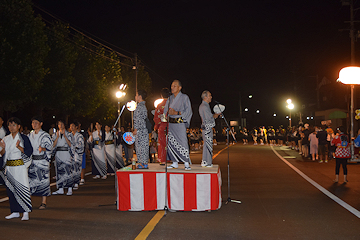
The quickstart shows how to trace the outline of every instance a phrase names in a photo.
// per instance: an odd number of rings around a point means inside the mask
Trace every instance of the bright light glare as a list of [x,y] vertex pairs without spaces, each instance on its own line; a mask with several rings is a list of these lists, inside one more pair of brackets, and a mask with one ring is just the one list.
[[119,98],[120,98],[126,95],[126,93],[121,91],[117,91],[116,93],[116,97]]
[[286,116],[286,118],[289,118],[289,116]]
[[260,110],[256,110],[256,113],[260,113]]
[[287,104],[291,104],[292,102],[292,100],[290,99],[288,99],[286,100]]
[[164,99],[158,99],[156,100],[155,100],[154,104],[155,108],[162,102],[163,102]]
[[356,85],[360,84],[360,67],[352,66],[348,67],[346,67],[341,69],[339,73],[339,78],[336,80],[344,84],[356,84]]
[[253,96],[251,95],[247,96],[251,99]]
[[276,117],[278,115],[275,113],[274,112],[273,117]]
[[311,119],[309,118],[311,117],[307,117],[307,120]]
[[294,104],[290,103],[291,104],[288,104],[287,108],[291,109],[290,110],[294,109]]
[[245,108],[244,111],[247,112],[250,110],[247,108]]
[[133,100],[129,102],[127,102],[126,106],[129,111],[135,111],[136,110],[136,106],[137,106],[135,101]]

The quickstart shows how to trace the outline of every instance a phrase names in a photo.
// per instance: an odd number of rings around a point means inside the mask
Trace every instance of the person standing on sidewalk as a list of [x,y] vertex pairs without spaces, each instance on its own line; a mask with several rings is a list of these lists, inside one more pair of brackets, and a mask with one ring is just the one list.
[[309,135],[310,149],[310,153],[312,157],[312,161],[315,161],[315,159],[318,159],[318,138],[316,136],[316,127],[314,128],[310,131],[312,133]]
[[218,113],[212,114],[211,111],[209,104],[212,100],[212,96],[210,92],[206,90],[202,92],[201,97],[203,101],[202,102],[199,107],[199,112],[202,122],[201,128],[202,130],[202,135],[204,142],[203,148],[203,152],[201,166],[206,167],[211,167],[213,166],[212,162],[213,150],[213,133],[212,128],[215,127],[215,119],[222,113]]
[[342,126],[341,126],[337,128],[337,133],[333,140],[332,139],[332,144],[336,146],[335,157],[336,160],[335,175],[336,173],[334,182],[338,182],[339,178],[339,174],[340,166],[341,164],[343,168],[344,179],[344,183],[348,182],[347,177],[347,162],[348,160],[351,156],[349,145],[348,136],[344,133],[346,129]]
[[324,160],[326,164],[328,162],[327,155],[328,148],[327,135],[328,135],[326,130],[326,125],[322,125],[320,129],[317,133],[316,136],[318,139],[318,149],[319,159],[319,163],[322,163]]

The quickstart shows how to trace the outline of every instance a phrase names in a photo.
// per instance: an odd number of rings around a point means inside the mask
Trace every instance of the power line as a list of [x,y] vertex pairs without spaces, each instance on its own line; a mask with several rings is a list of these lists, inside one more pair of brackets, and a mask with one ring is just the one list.
[[[70,28],[80,34],[94,42],[97,43],[105,48],[106,48],[123,57],[133,60],[133,58],[125,55],[121,53],[116,51],[113,49],[86,35],[82,32],[76,29],[68,24]],[[60,22],[66,23],[66,21],[62,20],[59,18],[40,7],[35,4],[34,3],[34,7],[35,7],[41,11]],[[135,54],[128,51],[122,49],[118,47],[117,48],[132,54],[133,55]],[[98,37],[96,38],[98,38],[102,41],[106,42]],[[44,20],[46,21],[45,18]],[[48,20],[47,22],[49,22]]]
[[[73,27],[64,20],[63,20],[59,17],[58,17],[53,14],[49,13],[49,11],[45,10],[41,7],[37,6],[39,5],[34,4],[34,7],[45,13],[49,16],[55,19],[60,22],[68,24],[69,28],[88,39],[96,43],[105,48],[105,51],[110,51],[120,56],[132,60],[130,61],[134,61],[134,58],[121,53],[98,41],[90,37],[83,33],[84,32],[114,47],[130,54],[135,55],[135,54],[121,48],[102,39],[78,27],[81,31],[80,31]],[[79,46],[79,44],[70,39],[66,39],[69,41],[74,44],[78,47],[109,60],[117,62],[122,65],[129,67],[134,67],[132,66],[124,63],[105,56],[101,55],[95,51],[92,50],[83,46]],[[146,64],[145,64],[143,60],[141,60],[142,65],[148,69],[150,71],[157,76],[163,81],[167,83],[168,81],[152,69]],[[49,24],[54,25],[54,23],[43,18],[43,20]],[[97,46],[89,42],[88,43],[88,44],[96,48]],[[68,33],[72,36],[75,37],[76,35],[70,32]]]

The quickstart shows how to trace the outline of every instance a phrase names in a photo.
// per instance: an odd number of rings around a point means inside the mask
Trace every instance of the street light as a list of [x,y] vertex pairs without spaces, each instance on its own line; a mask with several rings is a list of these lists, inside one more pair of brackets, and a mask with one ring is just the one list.
[[291,110],[294,109],[294,104],[293,104],[291,99],[287,99],[287,101],[286,101],[288,105],[287,104],[287,108],[290,110],[289,121],[289,126],[291,129],[291,119],[292,121],[291,116]]
[[[339,77],[337,81],[347,85],[351,85],[351,111],[350,109],[351,126],[350,135],[351,143],[353,143],[354,133],[354,85],[359,85],[360,83],[360,67],[354,66],[350,66],[348,67],[342,68],[339,73]],[[350,145],[351,151],[351,160],[354,160],[354,148],[353,144]]]
[[[115,95],[116,95],[116,98],[118,98],[118,117],[120,114],[120,98],[124,97],[127,94],[123,91],[125,90],[127,85],[125,84],[121,84],[119,88],[120,90],[117,91]],[[120,132],[121,123],[120,118],[118,122],[118,128]]]

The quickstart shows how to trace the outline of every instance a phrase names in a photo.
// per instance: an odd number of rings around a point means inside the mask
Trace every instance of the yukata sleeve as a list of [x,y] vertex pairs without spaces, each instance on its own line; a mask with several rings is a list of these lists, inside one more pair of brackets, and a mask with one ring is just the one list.
[[215,127],[215,120],[211,112],[210,108],[206,108],[205,110],[204,108],[204,117],[205,115],[204,119],[205,129],[208,130],[213,129],[211,128]]
[[74,156],[74,152],[73,150],[75,145],[75,141],[74,136],[70,133],[68,133],[66,137],[67,137],[67,138],[70,142],[70,144],[72,145],[68,146],[68,151],[71,157],[73,158]]
[[22,138],[24,143],[24,153],[21,153],[22,158],[26,167],[29,167],[32,161],[31,156],[33,152],[33,148],[29,139],[26,135],[21,135]]
[[147,112],[146,108],[140,105],[139,104],[137,110],[136,108],[136,113],[133,115],[135,115],[134,120],[134,129],[142,129],[146,128],[145,120],[147,117]]
[[134,113],[134,129],[139,129],[140,127],[140,107],[138,104],[138,106]]
[[76,153],[80,155],[84,153],[85,149],[85,141],[83,136],[81,134],[80,136],[77,140],[76,145],[75,143],[76,148],[76,150],[75,148]]
[[163,115],[164,114],[166,117],[167,115],[167,114],[169,107],[169,102],[173,101],[173,95],[171,95],[166,102],[164,109]]
[[41,140],[41,147],[45,148],[46,150],[45,154],[48,162],[52,161],[51,160],[51,157],[53,149],[53,142],[49,134],[46,133]]
[[181,116],[185,123],[187,128],[190,126],[190,122],[192,117],[193,111],[192,113],[191,103],[189,98],[186,94],[184,101],[184,107],[182,112],[181,110]]
[[140,127],[141,129],[145,129],[146,127],[146,118],[148,118],[146,106],[145,108],[145,104],[141,109],[140,114]]

